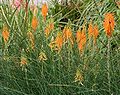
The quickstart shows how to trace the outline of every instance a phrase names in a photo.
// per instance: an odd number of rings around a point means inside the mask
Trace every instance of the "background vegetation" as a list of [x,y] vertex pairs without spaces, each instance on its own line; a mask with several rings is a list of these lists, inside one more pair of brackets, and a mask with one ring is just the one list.
[[[29,5],[28,11],[28,15],[26,16],[24,7],[19,12],[17,8],[13,8],[8,4],[1,4],[0,7],[0,95],[119,95],[120,93],[120,8],[114,0],[81,0],[77,2],[73,0],[67,5],[60,5],[57,1],[53,1],[54,7],[50,8],[47,17],[46,22],[44,22],[41,12],[41,7],[37,6],[38,10],[37,17],[39,23],[35,32],[31,27],[31,24],[33,15]],[[88,33],[88,25],[92,19],[93,24],[97,24],[99,29],[99,36],[97,39],[97,44],[95,47],[91,41],[90,43],[87,39],[87,44],[85,48],[84,53],[79,52],[76,42],[74,40],[74,46],[71,46],[70,42],[64,45],[59,53],[55,50],[51,49],[49,45],[51,40],[55,38],[58,32],[62,32],[60,26],[64,27],[65,24],[70,26],[74,37],[77,30],[83,26],[84,23],[86,30],[86,36]],[[110,51],[108,56],[108,38],[105,33],[103,26],[104,14],[108,12],[114,13],[115,21],[115,28],[112,36],[110,40]],[[51,16],[54,21],[54,30],[51,31],[50,35],[46,39],[44,31],[46,26],[51,19]],[[9,41],[5,45],[2,35],[2,30],[4,25],[8,26],[10,34]],[[31,46],[27,34],[30,30],[33,33],[35,41],[35,46],[33,50]],[[27,64],[21,66],[21,57],[27,58]],[[109,70],[107,65],[108,59],[110,64]],[[63,21],[65,17],[67,20]],[[108,77],[108,72],[109,74],[109,80]]]

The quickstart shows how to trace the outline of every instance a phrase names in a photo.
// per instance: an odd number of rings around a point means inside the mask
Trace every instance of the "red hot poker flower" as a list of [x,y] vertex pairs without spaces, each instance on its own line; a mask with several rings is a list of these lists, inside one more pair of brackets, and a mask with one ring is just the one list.
[[38,24],[38,20],[36,16],[33,16],[31,25],[33,30],[36,31]]
[[63,30],[63,38],[64,42],[67,42],[69,39],[72,45],[74,44],[73,40],[72,31],[70,27],[66,26],[65,26]]
[[42,6],[42,10],[41,8],[43,19],[44,17],[44,21],[46,21],[46,17],[48,12],[48,7],[46,3],[45,2]]
[[88,28],[88,35],[89,39],[92,37],[93,33],[93,29],[92,22],[90,22]]
[[114,17],[112,13],[107,13],[106,12],[105,17],[103,24],[105,31],[108,37],[111,37],[112,35],[112,33],[114,29],[115,25]]
[[78,30],[76,34],[78,47],[80,51],[83,51],[83,49],[86,43],[86,37],[84,29],[83,31]]
[[4,43],[6,44],[8,42],[9,36],[10,35],[8,30],[7,26],[3,26],[2,37],[3,35]]

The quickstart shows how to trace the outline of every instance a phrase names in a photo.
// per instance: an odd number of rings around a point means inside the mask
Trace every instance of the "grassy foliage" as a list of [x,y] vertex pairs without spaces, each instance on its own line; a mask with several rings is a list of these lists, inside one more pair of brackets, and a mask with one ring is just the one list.
[[[34,31],[31,26],[32,18],[34,13],[28,7],[28,14],[27,16],[24,7],[19,12],[17,8],[13,8],[8,4],[4,4],[0,5],[0,65],[0,95],[75,95],[119,95],[120,93],[120,33],[120,10],[116,4],[113,0],[82,0],[78,5],[72,0],[72,6],[62,6],[57,4],[59,3],[54,3],[55,7],[54,8],[50,8],[45,23],[42,16],[40,7],[38,5],[38,9],[37,18],[39,23],[36,30]],[[63,18],[69,18],[68,22],[61,22],[70,26],[72,30],[73,35],[74,45],[71,45],[71,42],[69,40],[65,45],[64,43],[60,52],[50,48],[50,44],[53,39],[57,36],[58,32],[63,33],[59,26],[59,21]],[[115,21],[115,28],[112,36],[110,39],[106,36],[105,31],[103,27],[104,14],[108,12],[114,13]],[[85,30],[87,37],[87,43],[85,47],[84,52],[81,53],[78,48],[77,44],[75,40],[76,31],[83,26],[85,24]],[[97,24],[99,29],[99,36],[97,39],[97,43],[98,44],[94,45],[92,40],[89,41],[88,36],[88,25],[92,19],[93,24]],[[2,31],[4,24],[8,27],[10,35],[8,42],[5,45],[2,35]],[[47,38],[44,32],[46,27],[51,20],[51,14],[54,21],[54,29],[50,33],[50,34]],[[34,37],[34,50],[31,46],[30,40],[27,34],[28,32],[32,32]],[[26,58],[26,64],[21,64],[21,57]],[[108,46],[108,40],[111,40],[109,42],[109,49]],[[107,62],[109,62],[109,70],[108,66]],[[107,77],[109,73],[109,78]]]

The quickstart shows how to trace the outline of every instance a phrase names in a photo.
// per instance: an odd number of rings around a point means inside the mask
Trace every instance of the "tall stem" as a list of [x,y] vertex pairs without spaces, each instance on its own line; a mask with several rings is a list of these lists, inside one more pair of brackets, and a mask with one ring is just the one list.
[[108,38],[108,44],[107,57],[107,73],[108,81],[109,93],[110,91],[110,38]]

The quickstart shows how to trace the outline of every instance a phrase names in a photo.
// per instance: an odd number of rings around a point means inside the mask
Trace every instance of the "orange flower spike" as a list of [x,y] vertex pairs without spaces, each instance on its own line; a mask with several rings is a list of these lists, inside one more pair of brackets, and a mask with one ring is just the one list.
[[81,40],[83,45],[87,44],[86,43],[86,36],[84,30],[81,35]]
[[50,33],[54,28],[54,21],[52,20],[50,20],[46,26],[45,30],[44,30],[46,37],[48,37]]
[[45,2],[42,6],[42,10],[41,8],[43,19],[44,17],[44,21],[46,21],[46,17],[48,12],[48,7],[46,3]]
[[66,41],[71,38],[72,38],[72,35],[71,28],[66,26],[65,27],[63,30],[63,35],[64,41]]
[[105,17],[103,24],[105,31],[107,36],[110,37],[112,36],[112,33],[114,29],[115,25],[114,17],[112,13],[107,13],[106,12]]
[[74,43],[72,33],[71,28],[67,26],[65,26],[63,30],[63,42],[67,42],[69,40],[73,46]]
[[78,43],[78,47],[80,51],[82,51],[84,46],[85,46],[86,42],[86,36],[84,30],[81,32],[80,32],[79,36],[80,34],[80,41]]
[[98,27],[96,24],[94,27],[94,37],[97,38],[99,34]]
[[83,26],[82,34],[81,35],[81,39],[84,46],[86,43],[86,37],[85,30],[85,26]]
[[38,24],[38,20],[36,16],[33,16],[31,26],[32,24],[32,28],[35,32],[36,31]]
[[93,33],[93,29],[92,22],[90,22],[88,28],[88,35],[89,39],[92,37]]
[[80,29],[79,29],[76,34],[76,40],[78,44],[79,42],[81,37],[81,33]]
[[63,39],[61,34],[59,33],[58,33],[56,38],[55,41],[56,44],[58,48],[58,50],[61,50],[63,43]]
[[7,27],[5,26],[4,25],[2,34],[5,44],[8,42],[9,36],[10,35]]
[[94,44],[96,44],[96,40],[99,34],[98,27],[96,24],[94,27],[94,36],[93,34],[94,40]]

